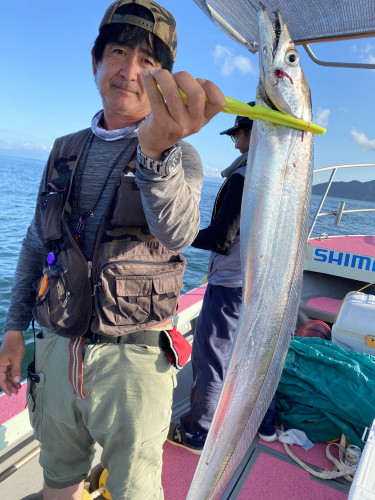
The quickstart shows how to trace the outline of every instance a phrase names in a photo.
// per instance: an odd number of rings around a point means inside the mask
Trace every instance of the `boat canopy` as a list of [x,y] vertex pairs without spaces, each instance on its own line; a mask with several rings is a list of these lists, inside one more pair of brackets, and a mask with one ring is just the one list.
[[[305,46],[310,43],[338,40],[352,38],[375,36],[375,0],[262,0],[262,2],[269,11],[279,10],[282,14],[288,27],[289,32],[295,44],[301,44]],[[248,48],[252,53],[256,53],[258,49],[257,9],[260,1],[250,0],[193,0],[218,27],[233,39]]]

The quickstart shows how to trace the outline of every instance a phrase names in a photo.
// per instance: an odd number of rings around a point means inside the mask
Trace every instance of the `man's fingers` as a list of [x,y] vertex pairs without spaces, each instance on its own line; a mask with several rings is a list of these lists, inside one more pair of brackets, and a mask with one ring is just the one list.
[[205,111],[206,123],[207,123],[226,106],[226,99],[219,87],[212,82],[208,80],[197,78],[197,82],[201,85],[204,91],[207,98],[206,102]]
[[[144,85],[151,107],[153,113],[163,111],[164,105],[164,99],[156,85],[156,80],[153,74],[148,70],[146,69],[142,71],[141,77],[143,85]],[[154,73],[158,71],[159,70],[155,70]]]
[[[146,155],[158,161],[161,157],[162,152],[180,140],[199,131],[205,125],[219,112],[226,106],[226,100],[220,89],[213,82],[193,78],[188,72],[180,72],[172,74],[164,69],[158,68],[152,73],[147,70],[141,71],[142,82],[147,93],[152,113],[142,124],[138,131],[139,144]],[[186,99],[182,97],[180,90],[185,94]]]
[[[171,146],[187,135],[186,130],[186,113],[185,106],[175,80],[170,72],[166,70],[157,68],[152,75],[149,71],[142,71],[142,81],[147,93],[151,108],[152,113],[139,128],[138,135],[139,142],[144,153],[154,159],[160,159],[163,151]],[[157,84],[161,87],[159,91]]]
[[[175,74],[172,75],[169,71],[161,69],[155,70],[153,75],[156,81],[159,86],[163,96],[161,105],[162,109],[161,119],[165,118],[173,121],[172,124],[173,128],[179,125],[183,127],[186,120],[186,108],[179,90],[179,83]],[[159,121],[159,116],[154,108],[152,108],[155,118]],[[194,79],[189,75],[192,80]]]
[[[150,103],[153,115],[156,117],[169,115],[178,123],[185,120],[189,114],[193,121],[203,115],[206,123],[214,116],[224,108],[226,104],[226,99],[219,87],[210,81],[199,78],[195,79],[188,72],[180,72],[172,74],[166,70],[158,68],[152,73],[148,70],[142,70],[142,81],[147,93]],[[187,98],[186,104],[184,103],[181,95],[179,89],[183,91]]]
[[198,84],[196,79],[186,72],[178,72],[173,75],[178,88],[182,90],[186,96],[186,102],[182,108],[182,117],[189,125],[190,130],[189,133],[193,133],[198,132],[205,123],[205,117],[206,95],[202,86]]
[[9,375],[9,364],[7,364],[4,360],[0,366],[0,386],[1,388],[7,396],[11,396],[12,393],[14,393],[12,389],[13,385]]
[[23,353],[22,355],[14,356],[12,362],[10,373],[10,377],[13,383],[20,386],[20,382],[22,377],[21,368],[23,356]]
[[2,386],[0,383],[0,386],[4,393],[10,398],[13,393],[8,385],[8,384],[3,383]]

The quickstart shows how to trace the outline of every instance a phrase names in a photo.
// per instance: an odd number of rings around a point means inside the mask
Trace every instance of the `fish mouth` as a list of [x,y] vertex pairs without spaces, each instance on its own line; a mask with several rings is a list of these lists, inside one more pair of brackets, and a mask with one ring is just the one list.
[[279,45],[280,38],[282,31],[282,23],[280,18],[280,14],[278,11],[274,11],[270,13],[270,20],[272,24],[274,33],[274,40],[272,53],[272,57],[275,58]]
[[260,60],[260,78],[257,91],[257,95],[263,102],[262,104],[272,110],[290,114],[290,110],[288,105],[282,95],[278,90],[279,83],[284,77],[291,81],[290,76],[285,72],[280,64],[280,54],[285,43],[285,38],[286,26],[280,12],[276,10],[271,12],[261,3],[258,9],[259,42],[260,48],[259,54]]
[[263,101],[262,105],[269,108],[275,111],[281,111],[274,104],[272,100],[268,95],[263,84],[264,83],[260,81],[259,85],[258,86],[258,97]]
[[266,69],[273,66],[273,62],[277,53],[280,41],[282,30],[282,21],[280,17],[280,13],[277,11],[268,12],[267,8],[260,2],[258,9],[259,28],[260,40],[260,49],[262,53],[260,57],[262,56],[260,70],[260,78],[257,91],[259,98],[263,101],[263,105],[275,111],[279,111],[278,107],[273,102],[272,98],[267,94],[266,87]]

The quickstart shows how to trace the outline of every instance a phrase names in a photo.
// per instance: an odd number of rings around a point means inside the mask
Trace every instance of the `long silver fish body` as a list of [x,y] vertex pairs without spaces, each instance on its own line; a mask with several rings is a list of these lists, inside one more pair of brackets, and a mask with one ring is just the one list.
[[[302,283],[304,255],[308,232],[312,177],[312,157],[313,137],[310,133],[258,120],[253,125],[242,204],[241,233],[241,255],[243,286],[243,301],[231,357],[217,409],[186,500],[220,499],[254,438],[276,390],[295,325]],[[299,57],[280,13],[274,13],[273,20],[261,4],[258,10],[259,34],[260,81],[257,90],[257,104],[274,108],[309,122],[312,121],[310,91],[300,66]]]

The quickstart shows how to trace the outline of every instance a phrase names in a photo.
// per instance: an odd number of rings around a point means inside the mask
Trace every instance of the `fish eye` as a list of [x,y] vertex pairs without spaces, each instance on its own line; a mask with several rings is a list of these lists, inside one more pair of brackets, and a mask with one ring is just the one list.
[[299,60],[298,52],[296,50],[292,49],[287,52],[285,56],[285,62],[290,65],[295,66],[298,64]]

